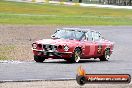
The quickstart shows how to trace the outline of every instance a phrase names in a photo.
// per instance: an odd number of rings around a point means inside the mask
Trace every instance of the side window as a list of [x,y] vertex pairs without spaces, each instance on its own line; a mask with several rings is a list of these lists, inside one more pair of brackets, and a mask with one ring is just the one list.
[[93,37],[94,41],[96,41],[100,40],[100,36],[98,32],[93,32]]
[[100,41],[98,40],[102,39],[102,37],[100,33],[98,32],[92,31],[90,31],[86,33],[88,41]]
[[87,37],[88,42],[89,41],[93,41],[92,32],[90,31],[86,33]]

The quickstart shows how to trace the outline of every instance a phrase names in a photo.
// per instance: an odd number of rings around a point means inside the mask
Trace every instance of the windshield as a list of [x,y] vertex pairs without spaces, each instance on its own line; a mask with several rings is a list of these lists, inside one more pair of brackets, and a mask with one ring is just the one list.
[[54,38],[58,38],[69,39],[74,39],[79,40],[84,36],[84,32],[71,30],[57,30],[54,35]]

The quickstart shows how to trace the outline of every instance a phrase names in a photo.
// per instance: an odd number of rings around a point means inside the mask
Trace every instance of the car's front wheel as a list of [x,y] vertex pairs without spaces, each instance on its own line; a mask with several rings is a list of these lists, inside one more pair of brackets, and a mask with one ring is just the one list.
[[34,60],[37,62],[42,62],[46,59],[44,57],[40,56],[38,56],[34,55]]
[[106,49],[104,52],[104,54],[99,58],[101,62],[102,61],[108,61],[110,58],[110,49]]
[[71,62],[79,62],[81,54],[81,49],[80,48],[76,48],[74,51],[73,56],[72,54]]

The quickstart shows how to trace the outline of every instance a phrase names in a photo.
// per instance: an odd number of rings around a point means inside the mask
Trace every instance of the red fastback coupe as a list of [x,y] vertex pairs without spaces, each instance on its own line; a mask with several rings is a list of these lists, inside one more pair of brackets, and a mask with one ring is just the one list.
[[78,62],[82,59],[86,59],[95,58],[95,59],[99,58],[101,62],[102,61],[108,61],[109,58],[110,60],[110,56],[112,53],[114,45],[114,43],[104,39],[100,33],[92,30],[79,28],[60,28],[62,29],[57,29],[55,33],[51,36],[51,39],[45,39],[39,40],[35,42],[32,44],[32,48],[34,56],[34,60],[37,62],[42,62],[46,59],[50,58],[57,59],[63,59],[67,61],[68,62]]

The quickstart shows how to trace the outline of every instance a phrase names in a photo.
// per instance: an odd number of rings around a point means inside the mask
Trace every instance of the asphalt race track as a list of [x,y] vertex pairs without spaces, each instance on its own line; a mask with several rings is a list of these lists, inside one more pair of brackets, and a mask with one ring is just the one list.
[[131,74],[132,76],[132,26],[117,26],[115,27],[111,26],[105,27],[107,26],[102,26],[98,27],[86,27],[92,29],[97,30],[103,34],[105,38],[115,42],[114,52],[112,55],[110,60],[109,61],[101,62],[98,60],[91,59],[89,60],[83,60],[78,63],[75,63],[71,64],[66,62],[66,61],[58,59],[59,60],[47,60],[43,63],[37,63],[33,61],[32,62],[28,62],[10,61],[1,61],[0,64],[0,81],[10,81],[15,80],[13,81],[30,80],[45,80],[64,79],[75,79],[76,75],[77,69],[81,64],[88,74],[94,73],[95,74],[104,74],[102,73],[108,74],[112,73],[113,74],[121,74],[119,73],[126,74]]

